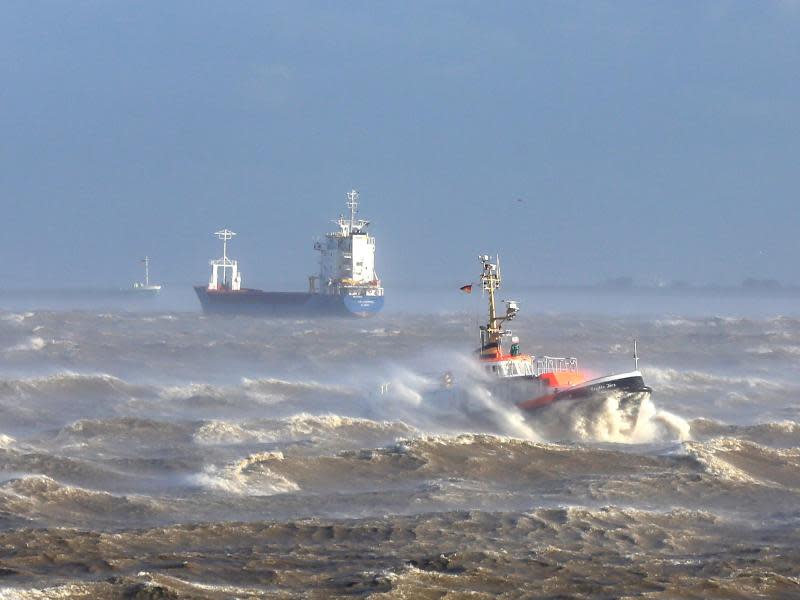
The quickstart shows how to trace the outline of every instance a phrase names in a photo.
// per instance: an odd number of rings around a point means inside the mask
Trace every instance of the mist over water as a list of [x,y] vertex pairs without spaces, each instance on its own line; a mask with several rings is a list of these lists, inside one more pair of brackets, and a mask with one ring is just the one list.
[[[800,288],[752,289],[729,287],[668,288],[636,287],[619,289],[587,286],[577,287],[538,287],[510,285],[504,288],[503,297],[518,299],[526,313],[600,315],[623,317],[629,315],[658,318],[667,315],[679,317],[767,317],[800,315]],[[199,304],[192,286],[207,283],[199,271],[195,281],[167,282],[157,296],[152,297],[135,293],[128,287],[66,287],[46,289],[0,289],[0,308],[11,311],[46,310],[68,310],[146,313],[159,312],[199,312]],[[469,282],[465,280],[453,280],[450,286],[411,287],[387,284],[384,314],[444,314],[464,312],[483,317],[485,307],[476,294],[471,296],[454,293],[459,286]],[[248,282],[252,287],[305,292],[305,282],[296,279],[293,285],[276,285],[272,282]]]
[[[562,290],[560,299],[541,294],[520,297],[531,309],[512,323],[527,352],[579,357],[581,368],[598,374],[632,369],[632,339],[638,339],[645,381],[655,389],[632,432],[621,429],[613,399],[594,407],[564,404],[531,418],[491,396],[472,359],[479,299],[425,294],[403,305],[369,320],[283,320],[203,317],[198,311],[160,309],[156,301],[145,309],[7,310],[0,312],[0,510],[4,551],[0,556],[6,596],[118,597],[141,592],[224,598],[316,592],[324,596],[353,593],[413,597],[432,589],[493,594],[615,596],[649,591],[652,597],[726,597],[749,592],[775,596],[796,592],[800,433],[797,398],[800,364],[800,320],[787,299],[784,313],[765,314],[763,304],[737,315],[706,312],[704,303],[682,312],[656,305],[625,316]],[[437,392],[446,370],[466,392],[455,399]]]

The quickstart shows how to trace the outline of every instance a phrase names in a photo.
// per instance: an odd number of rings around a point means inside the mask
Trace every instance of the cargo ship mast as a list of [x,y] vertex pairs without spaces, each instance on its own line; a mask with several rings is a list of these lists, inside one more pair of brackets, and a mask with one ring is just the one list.
[[[229,241],[238,234],[226,228],[213,234],[223,242],[223,257],[210,261],[211,269],[211,276],[208,287],[209,290],[230,291],[239,291],[241,288],[241,274],[238,267],[238,261],[229,259],[227,253],[227,246]],[[228,271],[230,271],[230,278],[228,278]]]
[[369,221],[361,219],[356,220],[356,216],[358,212],[359,196],[359,192],[354,189],[347,193],[347,198],[346,205],[350,211],[350,217],[348,222],[342,215],[333,223],[338,224],[342,236],[347,237],[354,234],[361,234],[363,229],[369,225]]

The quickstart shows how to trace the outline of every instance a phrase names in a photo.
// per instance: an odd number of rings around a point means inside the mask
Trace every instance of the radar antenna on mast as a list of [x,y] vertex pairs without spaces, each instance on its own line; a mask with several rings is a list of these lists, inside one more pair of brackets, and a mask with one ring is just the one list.
[[223,241],[223,260],[227,261],[227,244],[233,237],[237,235],[236,232],[226,229],[215,232],[214,235]]
[[349,219],[341,214],[338,219],[333,222],[339,226],[341,236],[346,237],[355,234],[362,234],[364,229],[369,225],[369,221],[356,218],[358,212],[359,192],[354,189],[347,193],[347,198],[346,205],[349,210]]

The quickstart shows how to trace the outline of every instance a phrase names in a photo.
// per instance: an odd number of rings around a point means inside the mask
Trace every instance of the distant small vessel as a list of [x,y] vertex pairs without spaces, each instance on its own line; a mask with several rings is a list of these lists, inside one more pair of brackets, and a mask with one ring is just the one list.
[[219,314],[245,314],[261,316],[294,317],[337,316],[370,316],[380,311],[384,302],[384,291],[375,269],[375,238],[366,231],[369,221],[356,218],[359,193],[353,190],[347,194],[347,206],[351,212],[349,218],[341,216],[335,222],[339,227],[339,231],[326,234],[325,240],[316,242],[313,248],[321,253],[319,274],[309,277],[309,292],[266,291],[242,287],[242,275],[237,261],[227,257],[228,242],[237,234],[227,228],[214,233],[223,243],[223,257],[211,261],[211,277],[207,286],[194,286],[204,312]]
[[145,267],[145,279],[144,283],[136,282],[132,285],[132,290],[137,293],[155,295],[160,291],[162,286],[150,283],[149,274],[149,268],[150,260],[149,256],[145,256],[141,261]]

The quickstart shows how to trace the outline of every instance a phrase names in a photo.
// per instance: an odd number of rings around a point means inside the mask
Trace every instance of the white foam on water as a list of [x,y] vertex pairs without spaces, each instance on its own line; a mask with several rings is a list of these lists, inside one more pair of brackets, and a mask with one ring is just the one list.
[[15,345],[7,349],[7,352],[15,352],[38,351],[46,347],[47,344],[44,339],[38,336],[31,336],[26,340]]
[[231,422],[223,420],[214,420],[203,423],[194,433],[193,441],[198,444],[207,446],[258,443],[287,442],[310,439],[334,439],[344,436],[354,441],[359,440],[361,435],[380,434],[389,436],[406,437],[414,434],[416,430],[401,421],[379,421],[358,417],[352,417],[329,413],[323,414],[312,414],[304,412],[278,419],[261,419],[238,422]]
[[480,385],[474,385],[469,388],[468,393],[470,400],[480,408],[486,411],[501,433],[531,441],[538,441],[542,439],[540,435],[528,422],[523,414],[516,407],[505,404],[492,396],[490,392]]
[[10,587],[4,587],[0,588],[0,600],[54,600],[62,598],[90,598],[92,590],[91,584],[74,583],[64,585],[44,588],[31,588],[27,589]]
[[12,322],[17,323],[22,323],[27,319],[32,317],[36,314],[32,312],[26,312],[24,313],[8,313],[0,316],[0,320]]
[[263,452],[254,454],[234,463],[220,467],[213,465],[206,466],[202,472],[191,475],[188,479],[188,483],[207,489],[237,495],[265,496],[300,491],[299,485],[282,475],[273,472],[266,465],[273,461],[281,461],[285,458],[281,452]]
[[193,439],[194,443],[207,446],[252,443],[259,443],[272,441],[271,436],[246,429],[239,424],[220,420],[214,420],[203,424],[193,435]]
[[[424,375],[407,368],[392,367],[391,376],[378,383],[371,383],[380,393],[368,393],[369,410],[385,417],[399,419],[420,430],[434,433],[459,431],[486,432],[512,436],[530,440],[539,440],[540,436],[516,407],[504,403],[493,396],[485,386],[486,376],[466,357],[458,355],[449,355],[451,370],[430,365],[435,374]],[[443,383],[446,371],[453,374],[456,382],[452,388]]]
[[621,395],[613,394],[602,398],[585,400],[559,401],[537,413],[532,417],[537,419],[538,429],[547,439],[570,439],[575,441],[632,444],[685,440],[690,438],[690,424],[683,418],[670,412],[657,409],[650,397],[642,398],[635,421],[627,411]]
[[689,421],[680,416],[665,410],[658,409],[649,396],[641,404],[636,424],[633,431],[627,440],[618,440],[634,443],[643,443],[667,440],[685,441],[691,439],[691,427]]
[[716,455],[719,450],[731,451],[733,442],[738,444],[738,441],[723,440],[715,440],[714,442],[708,443],[696,443],[690,442],[686,444],[686,449],[689,455],[693,456],[706,470],[709,473],[719,478],[731,481],[748,484],[763,484],[763,482],[755,478],[743,470]]

